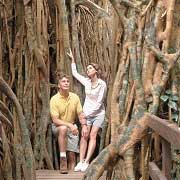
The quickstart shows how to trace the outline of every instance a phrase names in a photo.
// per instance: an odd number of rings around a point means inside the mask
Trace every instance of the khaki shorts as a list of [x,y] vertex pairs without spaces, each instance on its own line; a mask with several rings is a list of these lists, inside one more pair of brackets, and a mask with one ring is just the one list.
[[[68,127],[67,136],[67,146],[66,150],[69,151],[70,151],[74,152],[79,153],[79,135],[76,136],[75,134],[74,136]],[[55,137],[57,137],[59,132],[58,133],[58,129],[55,124],[52,123],[52,132]]]

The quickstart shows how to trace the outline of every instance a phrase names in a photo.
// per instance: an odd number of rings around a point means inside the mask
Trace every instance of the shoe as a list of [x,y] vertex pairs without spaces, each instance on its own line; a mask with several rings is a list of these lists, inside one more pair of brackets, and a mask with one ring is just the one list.
[[81,167],[81,171],[84,172],[86,171],[89,165],[89,163],[84,162]]
[[67,166],[67,158],[65,157],[60,157],[60,173],[63,174],[67,174],[68,173]]
[[83,162],[81,160],[76,166],[74,169],[75,172],[80,171],[81,171],[81,166],[82,168]]

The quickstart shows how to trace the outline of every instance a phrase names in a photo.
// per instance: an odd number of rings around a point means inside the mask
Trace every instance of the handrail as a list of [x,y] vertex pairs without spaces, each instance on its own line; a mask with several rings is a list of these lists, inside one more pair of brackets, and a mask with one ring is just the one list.
[[0,162],[2,160],[3,156],[3,150],[2,137],[2,124],[0,120]]
[[152,129],[158,134],[169,142],[175,146],[175,147],[180,149],[180,129],[176,124],[169,121],[165,119],[162,119],[154,115],[148,114],[147,113],[148,119],[147,117],[148,121],[148,126]]
[[162,170],[159,169],[157,165],[153,162],[150,162],[149,165],[149,174],[152,180],[169,180],[173,179],[171,177],[171,145],[172,143],[174,147],[179,148],[180,148],[180,129],[176,124],[169,121],[165,119],[158,118],[157,116],[147,113],[147,119],[148,127],[149,127],[162,137]]

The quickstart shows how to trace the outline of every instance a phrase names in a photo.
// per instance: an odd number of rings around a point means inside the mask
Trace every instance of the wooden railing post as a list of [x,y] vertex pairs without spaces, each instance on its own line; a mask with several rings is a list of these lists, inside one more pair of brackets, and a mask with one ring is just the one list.
[[[1,159],[3,158],[3,144],[2,144],[2,124],[0,120],[0,161],[1,161]],[[0,162],[1,163],[1,162]],[[0,164],[1,165],[1,164]]]
[[171,144],[169,142],[162,138],[162,171],[165,176],[166,176],[167,180],[171,180],[171,169],[172,165],[171,156]]
[[2,138],[2,124],[0,120],[0,138]]

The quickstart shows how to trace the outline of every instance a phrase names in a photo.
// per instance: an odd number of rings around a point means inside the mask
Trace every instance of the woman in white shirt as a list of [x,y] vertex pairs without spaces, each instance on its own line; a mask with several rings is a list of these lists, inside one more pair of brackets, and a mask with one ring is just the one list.
[[[96,145],[96,138],[99,130],[102,126],[105,116],[105,112],[104,101],[106,96],[107,86],[106,88],[106,83],[101,79],[100,78],[100,69],[98,65],[94,63],[90,63],[87,67],[87,78],[81,75],[77,72],[75,61],[71,51],[70,50],[69,56],[72,60],[72,62],[71,67],[73,76],[85,87],[85,95],[86,93],[85,101],[83,107],[83,109],[85,116],[87,120],[88,132],[88,137],[86,137],[82,136],[80,142],[80,161],[77,165],[74,170],[77,171],[85,171],[89,165],[89,162],[91,157],[94,152]],[[88,139],[90,137],[89,144],[87,143]],[[87,156],[86,153],[86,149],[87,151]]]

